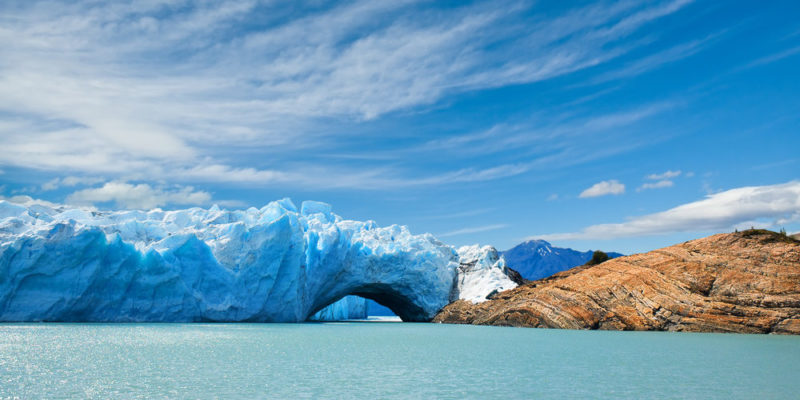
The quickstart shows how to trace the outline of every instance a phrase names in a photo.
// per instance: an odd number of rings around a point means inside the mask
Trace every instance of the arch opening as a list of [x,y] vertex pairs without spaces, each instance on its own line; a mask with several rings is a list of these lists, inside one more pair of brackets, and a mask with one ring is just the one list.
[[417,305],[411,300],[389,285],[381,283],[375,283],[362,286],[349,291],[340,296],[336,296],[329,301],[324,302],[309,315],[313,315],[320,310],[348,295],[353,295],[374,301],[383,306],[388,308],[404,322],[426,322],[430,319],[423,308]]

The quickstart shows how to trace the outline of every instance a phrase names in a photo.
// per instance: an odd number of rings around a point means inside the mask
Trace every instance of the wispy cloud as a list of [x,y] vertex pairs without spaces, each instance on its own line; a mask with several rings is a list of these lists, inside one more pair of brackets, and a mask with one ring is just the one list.
[[675,171],[669,170],[668,171],[658,174],[651,174],[646,176],[645,178],[649,180],[659,180],[670,179],[678,177],[683,173],[679,170]]
[[704,49],[724,32],[720,32],[702,39],[689,41],[643,57],[631,62],[624,66],[599,75],[591,80],[591,84],[596,84],[619,79],[630,78],[644,73],[681,60],[696,54]]
[[465,234],[477,233],[502,229],[506,228],[510,225],[506,224],[493,224],[491,225],[479,226],[460,229],[452,231],[437,235],[436,236],[441,238]]
[[666,188],[674,186],[674,182],[672,180],[668,180],[664,179],[666,180],[662,180],[654,182],[650,182],[642,184],[637,190],[638,191],[653,189]]
[[[36,205],[42,205],[47,206],[53,208],[58,208],[64,205],[45,200],[33,198],[27,195],[17,195],[8,197],[0,194],[0,200],[4,200],[9,202],[23,205],[27,206]],[[0,192],[2,192],[4,187],[0,186]]]
[[602,113],[588,113],[584,115],[564,118],[548,116],[535,118],[529,121],[512,124],[497,124],[488,129],[430,141],[412,150],[419,151],[448,151],[461,154],[488,154],[506,150],[510,147],[519,148],[534,148],[540,151],[560,147],[566,142],[589,139],[601,132],[610,134],[657,116],[676,107],[680,102],[664,100]]
[[625,185],[616,180],[610,180],[606,181],[602,181],[595,184],[580,193],[579,198],[587,198],[603,196],[608,195],[619,195],[625,193]]
[[658,102],[633,109],[594,117],[584,123],[584,127],[588,129],[595,130],[611,129],[616,127],[629,125],[663,112],[676,106],[671,102]]
[[643,184],[638,188],[637,187],[637,192],[644,190],[666,188],[674,186],[674,182],[673,179],[681,176],[682,172],[679,170],[675,171],[669,170],[659,174],[651,174],[646,176],[645,179],[650,180],[656,182],[647,182]]
[[759,58],[740,67],[735,69],[734,72],[738,72],[757,67],[770,64],[798,54],[800,54],[800,45],[795,47],[789,48],[776,53]]
[[68,176],[61,178],[55,178],[51,180],[44,183],[40,188],[44,191],[48,191],[55,190],[61,187],[72,187],[80,185],[92,185],[106,181],[104,180],[106,179],[95,177]]
[[619,223],[592,225],[578,232],[541,235],[536,236],[548,240],[593,239],[611,239],[636,236],[659,235],[680,232],[718,230],[730,230],[738,226],[753,224],[760,220],[769,220],[758,224],[770,226],[778,224],[786,224],[792,221],[800,221],[800,182],[794,181],[776,185],[742,187],[711,194],[704,199],[689,203],[661,212],[632,218],[628,221]]
[[[178,7],[169,2],[104,3],[81,1],[73,2],[29,2],[0,6],[0,42],[4,56],[0,62],[0,110],[10,116],[0,123],[0,164],[75,175],[83,174],[130,180],[153,175],[172,182],[210,181],[240,184],[251,182],[293,184],[332,182],[313,174],[328,167],[311,161],[299,166],[291,159],[299,150],[318,149],[338,139],[358,134],[320,129],[329,121],[363,121],[399,111],[426,107],[446,97],[463,92],[550,79],[607,62],[638,47],[635,42],[623,40],[655,20],[682,9],[689,1],[663,1],[642,5],[626,2],[581,6],[549,19],[527,19],[530,4],[519,2],[440,9],[434,4],[416,4],[412,1],[384,2],[357,1],[307,10],[302,17],[286,20],[273,19],[269,4],[253,1],[221,1]],[[327,186],[388,186],[394,182],[420,184],[482,180],[522,173],[528,164],[512,163],[477,169],[467,168],[431,177],[396,176],[396,171],[368,172],[342,171],[345,178]],[[223,156],[225,149],[254,148],[266,155],[259,164]]]
[[113,202],[116,206],[129,209],[151,209],[169,204],[188,205],[205,205],[211,201],[211,196],[208,192],[196,190],[192,187],[176,187],[172,188],[158,187],[153,187],[146,183],[134,184],[123,182],[107,182],[102,187],[79,190],[69,195],[66,199],[67,204],[82,205],[95,205],[99,203]]
[[798,159],[786,159],[788,160],[777,161],[753,166],[749,169],[756,170],[772,169],[775,168],[784,167],[788,165],[791,165],[799,161]]
[[[468,168],[416,178],[382,175],[370,183],[370,187],[401,187],[489,181],[517,176],[534,170],[551,168],[556,164],[563,167],[579,164],[629,151],[639,147],[652,144],[652,140],[643,140],[637,129],[639,124],[643,124],[678,105],[677,101],[661,101],[634,107],[562,120],[558,118],[553,121],[537,120],[516,124],[499,124],[485,130],[433,140],[412,148],[393,150],[392,156],[419,157],[423,154],[434,154],[440,158],[444,152],[452,160],[462,160],[470,166],[482,161],[506,159],[507,163]],[[509,149],[514,149],[514,158],[509,158],[489,156],[493,154],[504,154]],[[600,145],[613,140],[614,146]]]

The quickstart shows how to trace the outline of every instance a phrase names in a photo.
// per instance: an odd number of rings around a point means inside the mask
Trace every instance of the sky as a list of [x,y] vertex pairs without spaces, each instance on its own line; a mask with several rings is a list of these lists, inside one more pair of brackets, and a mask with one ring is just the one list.
[[646,251],[710,234],[754,227],[800,232],[800,2],[633,1],[583,2],[537,1],[393,1],[311,2],[150,0],[127,2],[6,0],[0,3],[0,197],[14,202],[43,201],[104,209],[173,209],[216,204],[228,209],[258,207],[281,198],[328,202],[342,218],[408,225],[413,233],[430,232],[451,245],[490,244],[503,251],[527,239],[543,238],[558,246],[632,253]]

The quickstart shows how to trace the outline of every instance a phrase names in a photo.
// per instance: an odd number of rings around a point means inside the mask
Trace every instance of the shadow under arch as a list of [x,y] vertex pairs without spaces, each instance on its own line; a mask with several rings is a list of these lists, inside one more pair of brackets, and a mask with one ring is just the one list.
[[428,322],[430,319],[423,308],[419,306],[388,284],[382,283],[373,283],[360,286],[349,291],[339,296],[335,296],[314,309],[309,315],[313,315],[322,309],[348,295],[354,295],[375,301],[380,304],[388,308],[405,322]]

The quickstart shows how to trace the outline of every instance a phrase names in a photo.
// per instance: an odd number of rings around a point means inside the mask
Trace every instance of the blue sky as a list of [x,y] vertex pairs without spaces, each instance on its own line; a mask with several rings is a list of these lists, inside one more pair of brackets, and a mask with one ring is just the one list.
[[430,232],[455,245],[482,243],[505,249],[528,238],[546,238],[556,245],[630,252],[644,251],[712,233],[753,226],[800,231],[800,23],[798,2],[625,1],[616,2],[534,2],[519,1],[465,2],[308,2],[303,5],[253,1],[186,2],[153,0],[130,3],[3,1],[0,14],[0,196],[17,201],[33,199],[100,208],[178,208],[216,204],[231,208],[258,206],[283,197],[326,201],[344,218],[408,225],[414,233]]

